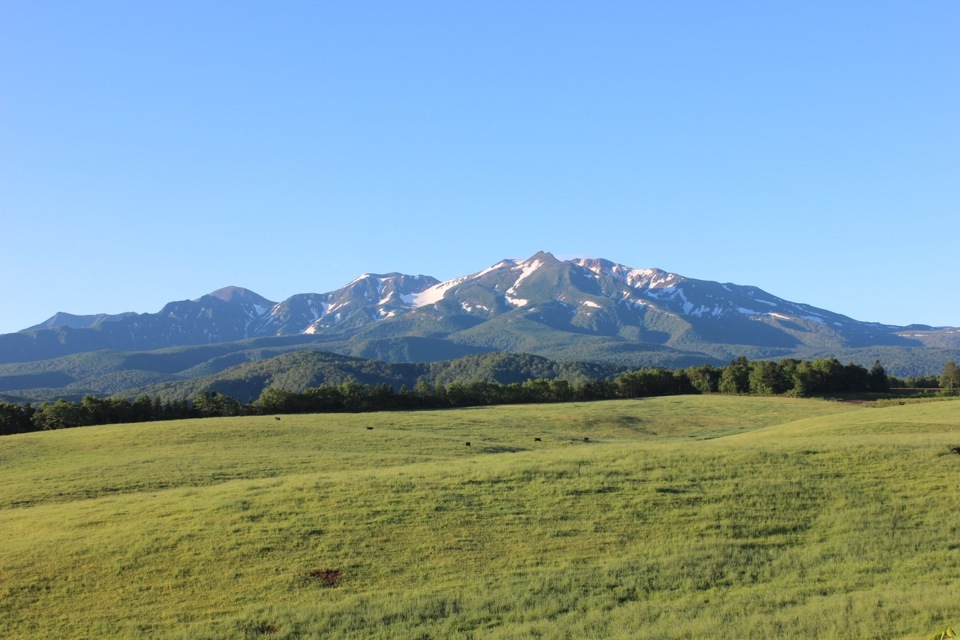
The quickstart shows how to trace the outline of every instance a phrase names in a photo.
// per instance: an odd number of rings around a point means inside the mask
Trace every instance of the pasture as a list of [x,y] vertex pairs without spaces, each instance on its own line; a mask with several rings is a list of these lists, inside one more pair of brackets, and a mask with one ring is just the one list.
[[881,407],[789,398],[684,396],[623,401],[397,413],[246,417],[84,428],[0,437],[0,636],[7,638],[465,638],[925,638],[960,619],[960,401]]

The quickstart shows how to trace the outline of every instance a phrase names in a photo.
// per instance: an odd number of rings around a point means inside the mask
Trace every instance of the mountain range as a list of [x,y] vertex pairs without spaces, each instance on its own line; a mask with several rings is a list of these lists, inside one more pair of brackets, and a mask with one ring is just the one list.
[[[47,374],[59,369],[16,366],[91,352],[145,352],[176,348],[220,346],[215,357],[237,364],[254,359],[245,352],[278,353],[306,348],[391,362],[429,362],[488,352],[529,353],[556,360],[604,362],[627,366],[686,366],[705,362],[721,364],[743,354],[750,359],[829,356],[868,364],[879,358],[892,373],[907,375],[938,372],[944,361],[960,356],[960,329],[922,325],[899,326],[860,321],[806,304],[788,301],[752,286],[693,279],[656,269],[637,269],[602,259],[559,260],[550,253],[540,252],[525,260],[503,260],[482,271],[442,282],[428,275],[365,274],[333,292],[298,294],[277,303],[241,287],[227,287],[195,299],[167,303],[159,312],[87,316],[59,313],[48,320],[17,333],[0,335],[0,388],[5,376]],[[197,350],[188,360],[196,367]]]

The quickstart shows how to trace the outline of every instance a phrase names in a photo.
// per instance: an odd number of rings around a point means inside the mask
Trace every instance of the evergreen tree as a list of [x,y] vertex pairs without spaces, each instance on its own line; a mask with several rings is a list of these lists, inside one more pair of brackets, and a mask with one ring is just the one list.
[[197,394],[193,399],[193,407],[200,417],[220,417],[240,415],[243,410],[243,406],[236,400],[224,394],[213,391],[209,392]]
[[863,366],[853,363],[849,363],[843,367],[843,377],[841,381],[840,391],[857,392],[866,391],[870,389],[870,382],[869,373]]
[[884,392],[889,390],[890,386],[888,378],[884,369],[878,360],[875,361],[868,375],[868,387],[871,392]]
[[807,390],[810,394],[825,393],[835,393],[846,390],[844,366],[835,358],[819,358],[810,363],[809,380],[810,386]]
[[945,363],[940,379],[940,386],[944,393],[950,395],[956,394],[960,388],[960,369],[954,360]]
[[16,404],[0,402],[0,435],[8,435],[18,433],[24,433],[34,430],[32,418],[35,413],[33,407],[29,404],[23,406]]

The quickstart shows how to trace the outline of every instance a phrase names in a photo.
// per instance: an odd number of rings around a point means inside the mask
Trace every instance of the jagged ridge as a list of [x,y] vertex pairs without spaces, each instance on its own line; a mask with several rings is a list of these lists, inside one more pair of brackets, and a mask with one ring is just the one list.
[[102,349],[147,350],[176,346],[225,343],[253,338],[311,336],[347,352],[362,344],[374,352],[383,341],[415,337],[444,342],[454,346],[482,351],[523,351],[553,357],[606,360],[618,358],[618,351],[635,364],[643,354],[658,354],[658,358],[701,356],[717,359],[743,354],[753,357],[774,357],[820,350],[877,347],[921,348],[928,345],[946,349],[960,349],[960,332],[953,328],[905,327],[861,322],[840,314],[780,298],[755,287],[693,279],[656,269],[637,269],[602,259],[581,258],[563,261],[544,251],[524,260],[503,260],[482,271],[443,282],[429,276],[396,273],[363,275],[334,292],[298,294],[276,303],[242,287],[225,287],[197,299],[167,303],[159,313],[82,316],[58,314],[46,322],[18,333],[0,336],[0,362],[25,362]]

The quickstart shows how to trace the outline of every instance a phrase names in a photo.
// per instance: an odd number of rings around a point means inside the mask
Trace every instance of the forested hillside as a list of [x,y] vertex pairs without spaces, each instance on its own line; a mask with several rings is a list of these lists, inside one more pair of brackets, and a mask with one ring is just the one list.
[[[551,403],[697,394],[768,395],[870,398],[909,397],[957,394],[960,390],[960,368],[952,361],[945,364],[941,376],[902,380],[887,375],[879,361],[869,370],[857,364],[841,365],[837,359],[754,361],[739,358],[722,367],[703,365],[679,369],[641,369],[601,377],[607,371],[578,363],[555,363],[533,356],[497,354],[429,365],[405,365],[401,368],[384,363],[346,359],[328,354],[300,352],[241,367],[196,388],[192,397],[142,394],[135,399],[86,396],[74,403],[63,399],[37,406],[0,402],[0,434],[115,423],[203,417],[275,414],[384,411],[530,403]],[[399,382],[421,372],[411,386]],[[287,374],[291,371],[301,372],[292,378]],[[309,386],[320,379],[327,381]]]

